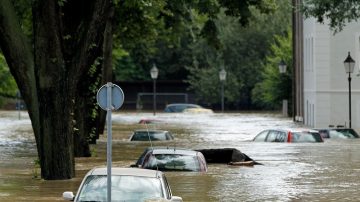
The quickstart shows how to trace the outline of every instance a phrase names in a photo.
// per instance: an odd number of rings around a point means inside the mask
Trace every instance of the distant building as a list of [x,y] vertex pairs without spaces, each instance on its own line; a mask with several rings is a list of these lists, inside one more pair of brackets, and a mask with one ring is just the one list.
[[303,68],[302,72],[303,76],[303,100],[299,100],[303,102],[303,123],[308,126],[313,127],[327,127],[330,125],[338,125],[349,126],[349,91],[348,74],[346,74],[343,62],[350,52],[352,58],[356,61],[354,71],[351,75],[352,78],[351,83],[352,95],[351,104],[351,122],[352,128],[360,129],[360,77],[358,77],[360,60],[360,22],[349,23],[341,32],[334,34],[325,21],[324,24],[317,23],[314,18],[310,18],[303,21],[303,56]]

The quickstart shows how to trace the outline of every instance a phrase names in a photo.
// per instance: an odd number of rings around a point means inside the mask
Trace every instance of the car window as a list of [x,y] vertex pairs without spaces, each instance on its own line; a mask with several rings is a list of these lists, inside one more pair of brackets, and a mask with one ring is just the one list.
[[359,138],[359,136],[354,130],[350,129],[334,129],[336,130],[332,130],[330,134],[331,138],[335,137],[344,138]]
[[322,138],[320,134],[316,132],[295,132],[293,133],[292,134],[292,142],[323,142]]
[[[144,199],[155,198],[163,198],[164,196],[162,189],[161,183],[160,179],[156,178],[145,177],[131,176],[112,176],[112,200],[117,201],[143,201]],[[89,175],[86,179],[80,191],[79,196],[79,201],[107,201],[107,175]]]
[[167,132],[166,133],[166,140],[173,140],[174,139],[171,133]]
[[149,137],[152,141],[163,140],[167,140],[167,138],[163,132],[156,132],[148,131],[150,132],[144,131],[140,131],[142,132],[137,131],[139,132],[134,132],[136,133],[132,136],[131,141],[145,141],[149,140]]
[[329,137],[332,138],[341,138],[345,139],[350,138],[350,135],[345,133],[339,132],[335,130],[331,130],[329,134]]
[[146,155],[149,151],[151,149],[147,148],[146,148],[142,154],[140,156],[135,165],[137,166],[141,166],[143,163],[144,159]]
[[279,131],[276,137],[275,142],[285,142],[286,137],[286,133],[281,131]]
[[257,135],[254,139],[253,141],[258,142],[264,142],[267,136],[268,132],[269,131],[263,131]]
[[166,170],[171,171],[200,171],[200,166],[198,160],[196,156],[192,156],[175,154],[157,154],[155,155],[151,155],[146,163],[144,163],[144,167],[146,168],[164,171]]
[[167,112],[175,112],[176,108],[176,106],[167,106],[164,111]]
[[277,141],[277,137],[279,133],[280,132],[272,130],[270,131],[269,132],[269,133],[267,137],[266,142],[276,142]]

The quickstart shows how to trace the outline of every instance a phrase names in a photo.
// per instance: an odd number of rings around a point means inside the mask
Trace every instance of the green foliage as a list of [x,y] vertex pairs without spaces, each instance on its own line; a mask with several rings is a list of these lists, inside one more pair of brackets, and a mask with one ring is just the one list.
[[[275,36],[275,40],[271,46],[271,52],[266,58],[262,75],[263,80],[256,85],[252,92],[253,101],[257,105],[267,109],[278,109],[281,105],[281,101],[284,99],[291,101],[292,95],[292,75],[293,69],[292,64],[292,34],[289,28],[289,30],[285,36],[279,35]],[[281,60],[284,60],[287,65],[287,69],[286,73],[282,74],[279,71],[278,65]]]
[[[220,89],[222,84],[219,79],[219,71],[222,69],[216,68],[199,68],[195,66],[191,67],[186,67],[190,70],[190,74],[187,81],[191,83],[190,89],[194,91],[197,96],[197,100],[202,103],[205,103],[209,105],[214,103],[218,103],[220,99],[221,93]],[[239,95],[239,89],[241,89],[244,84],[240,81],[236,79],[235,75],[234,75],[226,69],[227,73],[227,77],[224,83],[224,96],[228,102],[235,102]]]
[[31,37],[32,35],[32,31],[33,27],[32,22],[32,14],[31,10],[32,6],[32,1],[26,0],[12,0],[12,2],[14,6],[16,12],[19,17],[19,22],[22,29],[26,36]]
[[[188,66],[190,73],[187,80],[190,83],[191,87],[202,100],[211,100],[211,104],[220,103],[220,96],[219,92],[220,86],[218,73],[223,65],[228,73],[225,85],[225,98],[227,105],[246,105],[248,106],[252,104],[252,99],[251,92],[255,85],[262,80],[262,73],[264,70],[263,62],[264,64],[266,57],[270,52],[270,47],[273,40],[273,36],[277,34],[282,34],[286,31],[290,24],[291,16],[291,5],[278,3],[275,12],[271,14],[264,14],[254,8],[250,9],[253,17],[249,18],[249,26],[245,27],[238,23],[238,18],[228,16],[223,13],[219,15],[216,21],[216,26],[218,30],[218,37],[221,43],[222,48],[218,50],[214,46],[210,46],[206,40],[200,38],[192,46],[192,51],[199,64],[197,68],[193,65]],[[212,72],[213,76],[208,75]],[[205,85],[210,83],[214,85]],[[261,107],[263,105],[256,105]]]
[[122,49],[129,53],[129,56],[119,57],[115,59],[115,71],[118,79],[131,80],[141,80],[145,79],[149,80],[148,72],[152,63],[156,63],[159,69],[159,79],[173,79],[184,80],[190,72],[183,67],[192,65],[193,49],[194,43],[199,40],[203,43],[207,43],[211,48],[215,48],[215,51],[223,48],[217,23],[219,13],[226,13],[236,19],[234,22],[239,28],[239,21],[243,25],[247,24],[253,13],[248,11],[258,9],[260,13],[268,13],[274,10],[274,0],[248,0],[242,1],[232,0],[224,1],[214,0],[200,1],[196,0],[184,1],[128,1],[116,1],[116,16],[115,16],[117,28],[115,36],[116,45],[115,49]]
[[5,60],[4,56],[0,53],[0,108],[4,103],[4,97],[15,97],[18,89],[15,81],[10,72]]
[[341,0],[343,1],[335,0],[304,0],[302,6],[302,11],[306,17],[314,16],[319,21],[317,22],[324,23],[328,18],[329,22],[329,26],[336,32],[341,31],[347,22],[356,21],[360,18],[360,1],[352,0]]
[[115,80],[120,81],[127,81],[144,80],[148,79],[149,72],[138,66],[137,65],[129,55],[127,52],[121,49],[117,49],[113,51],[113,55],[115,67],[113,71],[114,77],[115,75]]
[[38,159],[36,159],[33,161],[34,165],[32,172],[33,178],[36,179],[40,177],[39,172],[40,174],[39,170],[40,172],[40,160]]

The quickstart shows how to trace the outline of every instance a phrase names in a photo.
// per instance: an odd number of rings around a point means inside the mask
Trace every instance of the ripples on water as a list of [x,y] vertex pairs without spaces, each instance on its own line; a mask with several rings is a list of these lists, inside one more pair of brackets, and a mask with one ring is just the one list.
[[[287,118],[271,114],[242,113],[224,114],[168,114],[158,113],[155,118],[161,120],[160,124],[147,126],[168,129],[174,129],[176,140],[168,144],[195,149],[232,147],[238,149],[265,165],[257,165],[253,167],[241,167],[218,164],[210,164],[208,173],[186,173],[170,172],[166,173],[174,194],[183,197],[184,201],[331,201],[357,201],[360,196],[358,191],[360,187],[360,144],[359,140],[347,140],[337,141],[329,140],[324,143],[305,143],[301,144],[273,143],[256,143],[249,141],[261,130],[271,128],[287,128],[300,127]],[[61,200],[61,193],[66,190],[76,191],[82,177],[88,169],[94,166],[105,165],[105,137],[95,146],[96,156],[91,158],[77,158],[77,177],[71,180],[59,181],[45,181],[31,179],[32,162],[37,157],[29,119],[18,120],[16,115],[11,116],[0,116],[0,201],[48,201]],[[135,127],[145,127],[136,123],[142,118],[153,118],[151,113],[113,113],[113,128],[117,127],[121,129],[113,129],[114,138],[123,131],[113,143],[113,160],[115,166],[127,166],[133,163],[148,143],[134,143],[126,142],[131,130]],[[166,143],[153,143],[157,145],[166,145]]]

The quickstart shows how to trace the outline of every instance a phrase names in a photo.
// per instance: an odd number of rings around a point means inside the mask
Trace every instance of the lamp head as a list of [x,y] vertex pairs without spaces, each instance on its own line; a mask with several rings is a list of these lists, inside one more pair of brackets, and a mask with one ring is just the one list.
[[227,72],[223,69],[219,72],[219,77],[220,81],[225,81],[226,80],[226,76]]
[[151,77],[153,79],[157,79],[158,75],[158,71],[159,73],[158,69],[154,63],[153,66],[150,71]]
[[283,59],[279,62],[279,69],[280,73],[286,73],[286,70],[287,66]]
[[348,56],[347,57],[344,61],[344,65],[346,73],[353,73],[354,68],[355,64],[355,61],[351,58],[350,53],[351,52],[348,52]]

